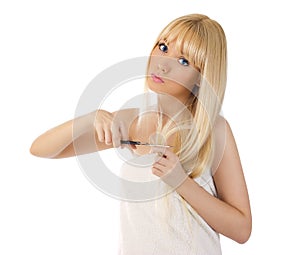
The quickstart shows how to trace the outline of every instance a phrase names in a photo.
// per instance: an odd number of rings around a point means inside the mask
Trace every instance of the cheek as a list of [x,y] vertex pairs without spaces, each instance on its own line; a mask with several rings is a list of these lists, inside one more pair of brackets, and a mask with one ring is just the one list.
[[153,55],[151,55],[151,56],[148,63],[149,63],[148,68],[148,73],[151,69],[152,73],[153,71],[157,71],[158,65],[161,61],[161,56]]
[[169,94],[170,94],[178,98],[184,98],[188,97],[191,92],[192,88],[188,88],[190,87],[185,85],[184,86],[177,82],[171,81],[168,82],[168,87],[172,89],[169,89]]
[[172,77],[174,84],[175,82],[183,88],[181,89],[186,89],[190,91],[192,91],[192,90],[194,86],[197,82],[197,76],[193,74],[189,73],[181,72],[175,72],[173,76]]

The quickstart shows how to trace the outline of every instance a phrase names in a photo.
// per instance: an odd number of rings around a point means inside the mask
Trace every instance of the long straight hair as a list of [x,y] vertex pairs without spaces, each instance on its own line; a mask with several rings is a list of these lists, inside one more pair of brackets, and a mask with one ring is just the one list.
[[171,124],[163,126],[159,125],[166,137],[175,132],[177,135],[175,151],[179,158],[182,165],[192,178],[200,176],[203,171],[211,168],[214,152],[214,141],[212,129],[213,129],[216,119],[220,113],[225,92],[227,75],[227,49],[225,33],[219,23],[204,15],[198,14],[190,14],[178,18],[169,23],[162,31],[159,35],[153,49],[155,48],[160,41],[175,42],[175,46],[177,51],[182,53],[197,69],[200,73],[201,77],[200,84],[196,85],[186,106],[192,115],[193,119],[193,125],[188,130],[177,125],[173,129]]

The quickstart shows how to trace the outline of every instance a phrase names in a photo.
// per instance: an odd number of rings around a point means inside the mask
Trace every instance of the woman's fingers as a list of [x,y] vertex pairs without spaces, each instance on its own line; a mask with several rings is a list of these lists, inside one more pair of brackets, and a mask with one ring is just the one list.
[[108,145],[112,144],[112,136],[111,129],[109,127],[105,127],[104,129],[105,137],[105,143]]
[[108,128],[111,124],[111,113],[108,112],[103,110],[97,110],[94,121],[94,127],[96,131],[98,138],[99,142],[104,142],[108,144],[112,142],[110,142],[111,139],[110,128]]
[[[118,147],[122,144],[120,142],[123,138],[123,140],[127,140],[128,138],[128,131],[123,121],[119,120],[116,118],[114,118],[113,114],[109,112],[102,110],[98,110],[95,117],[94,126],[96,132],[98,137],[99,142],[104,142],[108,145],[114,144],[113,145],[114,147]],[[132,150],[132,146],[128,146],[129,149]]]
[[136,148],[136,147],[128,144],[128,145],[121,144],[121,140],[129,140],[129,137],[128,130],[126,127],[126,126],[123,121],[114,121],[113,125],[112,126],[112,139],[113,143],[116,148],[121,146],[123,148],[125,147],[132,151],[132,149]]
[[114,122],[113,123],[111,128],[112,134],[112,140],[113,146],[117,148],[118,147],[121,145],[120,142],[121,138],[120,123],[117,123],[116,121]]
[[164,174],[158,169],[154,167],[152,169],[152,173],[157,176],[160,177]]
[[157,176],[161,178],[164,182],[171,186],[175,188],[179,186],[188,176],[182,166],[176,154],[174,153],[169,149],[164,148],[154,147],[151,152],[156,153],[160,156],[153,165],[152,168],[152,173]]
[[99,142],[105,142],[105,135],[104,131],[100,125],[96,125],[98,126],[95,126],[96,131]]
[[167,148],[156,146],[158,147],[154,146],[152,147],[151,148],[150,154],[151,153],[157,153],[158,156],[161,156],[166,155],[167,151]]
[[159,164],[161,165],[164,166],[170,165],[170,163],[168,159],[164,157],[162,157],[158,159],[159,160],[155,162]]

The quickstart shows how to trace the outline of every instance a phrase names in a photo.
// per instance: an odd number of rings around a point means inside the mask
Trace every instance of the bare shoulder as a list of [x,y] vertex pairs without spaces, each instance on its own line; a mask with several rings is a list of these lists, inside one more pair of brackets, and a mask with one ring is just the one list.
[[229,127],[228,121],[221,115],[219,115],[216,119],[214,126],[214,129],[215,135],[221,136],[219,135],[224,135],[225,131],[226,133],[227,124]]
[[223,147],[224,151],[224,153],[226,149],[235,150],[231,152],[237,153],[237,148],[235,139],[230,125],[227,119],[226,119],[222,116],[219,115],[216,121],[215,126],[215,134],[218,147],[219,146]]
[[228,190],[234,191],[237,193],[242,190],[245,192],[246,188],[243,170],[236,142],[230,126],[228,122],[224,117],[220,117],[216,126],[216,148],[218,160],[214,170],[214,178],[216,185],[217,183],[218,192],[221,197],[225,196],[227,200],[230,198],[226,196],[231,192],[228,193]]
[[236,158],[236,163],[240,164],[238,150],[232,130],[229,123],[223,116],[219,115],[217,119],[216,120],[213,131],[214,138],[215,144],[215,150],[213,166],[214,172],[221,169],[220,168],[222,162],[223,164],[233,156]]
[[222,147],[223,148],[230,143],[233,144],[231,143],[235,144],[235,139],[230,125],[227,119],[226,120],[223,116],[219,115],[216,120],[213,130],[214,137],[216,142],[216,146],[218,147]]
[[213,160],[212,169],[213,175],[217,170],[223,157],[226,143],[227,135],[227,127],[228,123],[224,117],[220,115],[219,115],[216,120],[214,124],[212,132],[213,132],[214,144],[214,156]]

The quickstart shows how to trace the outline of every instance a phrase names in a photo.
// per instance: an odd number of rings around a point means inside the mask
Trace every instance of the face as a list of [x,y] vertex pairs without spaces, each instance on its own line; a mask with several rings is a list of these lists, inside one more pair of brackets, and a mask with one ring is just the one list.
[[148,87],[153,91],[158,93],[167,94],[173,96],[179,100],[183,103],[185,103],[189,97],[192,90],[195,84],[199,84],[200,74],[192,64],[181,53],[176,50],[174,42],[168,43],[161,41],[156,46],[152,52],[150,58],[147,81]]

